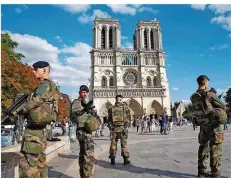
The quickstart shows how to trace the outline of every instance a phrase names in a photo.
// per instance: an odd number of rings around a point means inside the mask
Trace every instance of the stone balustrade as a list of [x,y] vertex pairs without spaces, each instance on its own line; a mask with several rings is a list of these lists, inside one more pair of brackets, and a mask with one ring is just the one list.
[[96,97],[103,97],[101,98],[108,97],[115,97],[117,93],[118,94],[122,94],[124,98],[125,97],[142,97],[140,96],[147,97],[165,97],[166,95],[166,89],[160,88],[137,88],[131,89],[127,88],[107,89],[101,88],[103,89],[94,89],[93,92],[93,96]]

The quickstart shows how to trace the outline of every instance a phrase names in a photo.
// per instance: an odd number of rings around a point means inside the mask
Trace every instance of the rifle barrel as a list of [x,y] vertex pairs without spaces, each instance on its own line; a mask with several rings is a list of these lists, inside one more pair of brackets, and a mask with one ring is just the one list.
[[2,123],[7,119],[9,118],[9,115],[8,115],[0,122]]

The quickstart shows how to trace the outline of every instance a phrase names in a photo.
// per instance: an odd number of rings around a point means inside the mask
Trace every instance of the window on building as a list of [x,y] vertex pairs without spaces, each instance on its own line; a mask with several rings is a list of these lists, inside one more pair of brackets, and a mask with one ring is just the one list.
[[154,32],[155,31],[151,30],[150,38],[152,39],[150,39],[151,45],[151,49],[154,49]]
[[147,30],[145,28],[144,33],[144,48],[147,49]]
[[114,86],[113,81],[113,77],[110,77],[109,82],[109,86],[111,86],[109,87]]
[[151,85],[151,78],[149,77],[147,77],[147,87],[150,87]]
[[157,86],[158,85],[157,80],[157,76],[154,76],[153,81],[153,86]]
[[112,27],[110,27],[109,32],[109,49],[113,48],[113,32]]
[[101,33],[101,48],[104,49],[106,48],[106,38],[105,27],[103,27]]
[[145,65],[149,65],[148,61],[148,57],[146,57],[145,60]]
[[106,88],[107,86],[107,81],[106,77],[102,77],[101,84],[102,88]]

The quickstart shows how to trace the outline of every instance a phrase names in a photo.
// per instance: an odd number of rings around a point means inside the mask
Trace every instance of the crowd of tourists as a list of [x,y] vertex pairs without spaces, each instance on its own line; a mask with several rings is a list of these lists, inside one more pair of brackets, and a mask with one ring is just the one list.
[[161,128],[159,129],[158,129],[162,135],[166,135],[169,134],[170,130],[173,130],[173,121],[172,117],[164,114],[158,118],[154,117],[151,113],[151,115],[143,115],[133,121],[133,127],[135,127],[137,128],[137,132],[138,134],[140,129],[140,133],[156,133],[157,131],[157,127]]

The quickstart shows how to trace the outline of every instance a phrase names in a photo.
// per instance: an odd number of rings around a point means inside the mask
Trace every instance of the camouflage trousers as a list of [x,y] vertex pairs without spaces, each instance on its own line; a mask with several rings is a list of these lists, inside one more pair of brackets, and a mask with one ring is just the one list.
[[94,145],[93,141],[91,137],[81,137],[78,133],[77,137],[79,142],[80,147],[79,158],[79,170],[81,178],[88,178],[93,177],[93,168],[95,163],[94,150]]
[[127,145],[128,134],[128,130],[121,132],[113,132],[112,130],[111,135],[111,143],[109,153],[110,154],[109,158],[116,158],[117,145],[118,139],[120,139],[121,145],[121,156],[123,156],[125,158],[129,158],[128,146]]
[[220,171],[222,156],[222,144],[224,140],[224,136],[221,130],[221,126],[218,127],[214,129],[213,127],[205,127],[201,126],[200,128],[199,139],[199,143],[200,145],[198,151],[198,172],[205,172],[207,169],[207,164],[209,156],[210,154],[210,160],[211,174],[214,176],[220,176]]
[[47,139],[47,133],[46,129],[38,130],[31,130],[29,129],[25,131],[25,133],[21,148],[21,155],[19,165],[19,177],[22,178],[48,178],[48,171],[47,167],[46,156],[44,152],[47,146],[46,137]]

